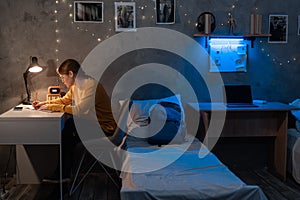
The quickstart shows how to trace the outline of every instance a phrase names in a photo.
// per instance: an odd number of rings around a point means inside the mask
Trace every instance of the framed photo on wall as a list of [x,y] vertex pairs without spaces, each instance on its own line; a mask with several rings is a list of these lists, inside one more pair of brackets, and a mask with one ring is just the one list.
[[136,11],[135,2],[115,2],[115,30],[118,31],[135,31],[136,29]]
[[271,35],[268,40],[269,43],[287,43],[288,39],[288,15],[269,15],[269,34],[271,34]]
[[103,2],[97,1],[74,1],[74,22],[79,22],[98,23],[103,23]]
[[300,35],[300,15],[298,15],[298,30],[297,28],[298,31],[298,35]]
[[157,0],[155,1],[156,13],[156,23],[159,24],[174,24],[175,22],[175,0]]

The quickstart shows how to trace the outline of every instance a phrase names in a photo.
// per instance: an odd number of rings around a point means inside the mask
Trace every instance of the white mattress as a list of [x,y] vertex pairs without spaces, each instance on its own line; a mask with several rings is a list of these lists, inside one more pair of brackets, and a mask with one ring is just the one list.
[[299,132],[295,129],[288,129],[288,139],[287,143],[288,153],[288,171],[291,173],[297,183],[298,182],[300,185],[300,132]]
[[[176,161],[165,167],[154,171],[146,172],[154,167],[157,167],[157,163],[163,162],[168,158],[174,156],[174,158],[186,147],[184,145],[172,145],[167,147],[165,151],[159,153],[150,159],[152,162],[145,161],[142,153],[155,152],[163,147],[151,146],[145,141],[136,139],[129,137],[127,143],[129,153],[124,166],[127,171],[121,173],[122,182],[121,195],[121,200],[162,199],[223,199],[254,200],[267,199],[261,189],[257,186],[253,186],[247,185],[231,172],[215,155],[210,152],[203,145],[199,155],[201,144],[199,140],[194,140],[190,148],[186,151]],[[201,159],[201,155],[207,155]]]

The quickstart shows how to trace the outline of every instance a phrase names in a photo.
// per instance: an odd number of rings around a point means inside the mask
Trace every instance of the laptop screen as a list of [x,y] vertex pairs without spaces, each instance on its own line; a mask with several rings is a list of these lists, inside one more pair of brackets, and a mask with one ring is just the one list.
[[251,86],[249,85],[224,85],[224,98],[226,95],[227,104],[236,103],[247,103],[252,104],[252,99]]

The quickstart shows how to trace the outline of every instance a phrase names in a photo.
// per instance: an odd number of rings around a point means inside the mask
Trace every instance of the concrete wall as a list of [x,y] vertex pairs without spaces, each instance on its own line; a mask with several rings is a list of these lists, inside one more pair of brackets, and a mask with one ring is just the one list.
[[[73,23],[73,17],[69,17],[73,12],[73,1],[37,0],[29,1],[13,0],[13,1],[0,1],[1,11],[1,28],[0,71],[1,82],[0,89],[0,113],[17,104],[26,97],[22,74],[28,66],[30,56],[37,56],[41,65],[46,66],[46,70],[41,73],[30,78],[32,91],[39,90],[39,99],[44,99],[47,86],[59,83],[54,69],[66,58],[74,58],[82,62],[92,49],[100,43],[116,34],[114,26],[114,1],[104,0],[104,23]],[[160,27],[172,29],[183,33],[193,38],[193,34],[198,32],[195,28],[195,23],[200,13],[207,11],[211,12],[215,15],[217,24],[214,34],[228,34],[227,15],[231,12],[236,20],[236,34],[249,34],[250,13],[258,13],[263,15],[263,21],[262,32],[268,33],[268,14],[289,14],[288,44],[269,44],[266,38],[257,38],[254,43],[254,48],[249,48],[248,73],[226,73],[222,74],[225,83],[234,83],[249,82],[253,87],[255,98],[288,102],[300,96],[297,88],[299,81],[298,75],[299,71],[299,53],[298,49],[300,36],[297,35],[297,16],[300,3],[294,0],[288,0],[282,5],[282,1],[276,0],[269,2],[256,0],[246,1],[217,0],[209,1],[202,0],[176,1],[176,23],[172,25],[155,25],[155,5],[154,1],[141,0],[136,2],[137,27]],[[109,78],[114,80],[116,71],[112,71]],[[186,76],[193,76],[193,74],[186,74]],[[199,41],[203,44],[203,39]]]
[[[29,63],[29,56],[37,56],[40,63],[47,68],[42,73],[30,77],[30,87],[32,92],[39,90],[39,100],[45,99],[48,85],[57,85],[59,81],[55,72],[56,67],[64,60],[68,58],[74,58],[83,63],[87,55],[99,44],[117,34],[114,27],[114,1],[104,0],[104,23],[73,23],[73,1],[67,0],[33,0],[29,1],[19,0],[2,0],[0,4],[1,11],[0,26],[1,47],[0,52],[0,113],[21,102],[26,96],[22,75]],[[297,34],[297,18],[300,5],[299,0],[287,0],[283,2],[279,0],[267,1],[245,0],[176,0],[176,23],[172,25],[157,25],[155,18],[155,1],[145,0],[138,0],[136,4],[137,27],[163,27],[181,32],[192,38],[194,33],[198,33],[195,27],[195,23],[200,13],[207,11],[211,12],[215,15],[217,24],[214,34],[228,34],[228,13],[232,13],[236,21],[237,26],[235,30],[235,34],[247,34],[250,30],[250,13],[258,13],[263,15],[262,33],[268,33],[268,14],[287,14],[289,18],[288,43],[282,44],[269,44],[267,38],[257,38],[254,42],[254,48],[249,48],[247,73],[223,73],[222,77],[225,83],[251,83],[254,93],[254,98],[275,101],[290,102],[294,99],[300,97],[300,92],[298,88],[300,81],[299,77],[300,69],[299,65],[300,59],[300,54],[298,49],[300,45],[300,38]],[[160,52],[153,50],[152,51],[131,53],[126,60],[132,66],[143,61],[145,57],[149,60],[155,57],[160,62],[177,66],[185,76],[192,80],[201,99],[206,101],[209,97],[201,92],[206,87],[200,80],[198,85],[196,80],[201,78],[195,76],[189,65],[183,61],[171,62],[173,55],[167,53],[160,57]],[[118,80],[124,63],[124,59],[118,59],[113,67],[106,72],[104,79],[106,88],[111,89],[110,83]],[[198,38],[199,42],[204,46],[204,39]],[[121,43],[120,48],[124,48]]]

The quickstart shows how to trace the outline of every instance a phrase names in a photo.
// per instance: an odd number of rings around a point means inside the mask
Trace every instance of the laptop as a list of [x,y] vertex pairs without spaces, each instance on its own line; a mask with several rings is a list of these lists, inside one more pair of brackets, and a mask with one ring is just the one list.
[[223,91],[224,93],[224,99],[226,96],[226,101],[224,100],[226,102],[226,106],[229,107],[258,107],[257,105],[253,104],[252,94],[251,87],[250,85],[224,85]]

